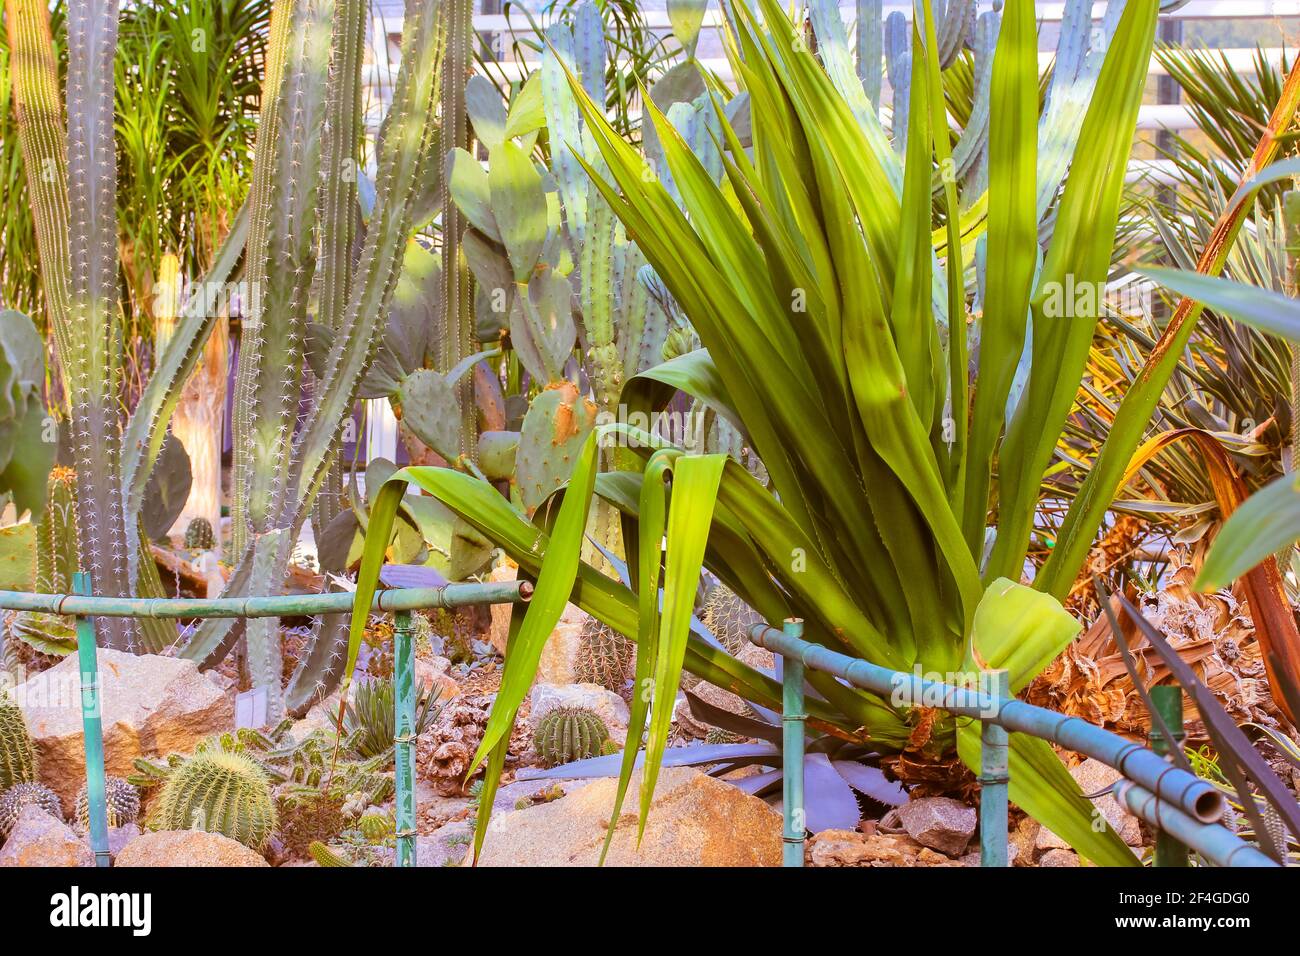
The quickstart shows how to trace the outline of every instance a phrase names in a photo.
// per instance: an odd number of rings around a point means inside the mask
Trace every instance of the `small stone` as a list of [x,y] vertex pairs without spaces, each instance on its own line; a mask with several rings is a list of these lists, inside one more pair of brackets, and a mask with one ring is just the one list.
[[977,814],[974,809],[954,799],[943,797],[929,797],[909,801],[898,809],[900,822],[909,835],[919,843],[953,857],[962,855],[977,827]]
[[1039,823],[1031,817],[1026,816],[1021,818],[1015,829],[1009,832],[1009,842],[1016,850],[1016,865],[1023,866],[1031,866],[1035,858],[1037,847],[1037,840],[1039,833],[1043,829]]
[[532,689],[530,701],[530,730],[535,730],[542,719],[550,712],[562,708],[583,708],[591,711],[601,718],[615,743],[622,747],[625,742],[629,717],[628,705],[616,694],[597,684],[574,684],[556,685],[538,682]]
[[28,805],[21,812],[9,836],[0,852],[0,867],[94,867],[95,861],[89,848],[70,827],[35,805]]
[[1070,849],[1048,849],[1040,858],[1037,864],[1041,867],[1080,867],[1078,854]]
[[130,841],[120,852],[116,861],[116,867],[268,867],[268,863],[261,855],[236,841],[219,834],[196,830],[145,833]]
[[448,674],[452,663],[445,657],[436,656],[429,660],[417,659],[414,664],[414,673],[417,686],[423,693],[437,693],[437,700],[442,703],[448,702],[460,693],[460,685]]

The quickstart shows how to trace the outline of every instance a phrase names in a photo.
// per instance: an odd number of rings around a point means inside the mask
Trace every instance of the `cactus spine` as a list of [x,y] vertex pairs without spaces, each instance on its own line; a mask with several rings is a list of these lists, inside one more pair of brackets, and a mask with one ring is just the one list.
[[0,693],[0,793],[18,785],[35,781],[37,768],[34,745],[26,726],[22,710],[7,693]]
[[258,763],[243,754],[215,749],[199,751],[171,771],[150,813],[149,824],[154,830],[175,830],[198,829],[222,834],[259,851],[276,828],[277,815],[267,775]]
[[593,683],[615,692],[621,691],[633,672],[636,649],[635,643],[619,632],[590,616],[584,623],[580,636],[575,671],[576,680],[580,683]]
[[[122,778],[110,776],[106,778],[106,794],[107,820],[109,828],[116,828],[135,823],[139,819],[140,807],[140,794],[136,787]],[[84,784],[77,796],[75,807],[75,819],[83,832],[89,830],[89,812],[87,791]]]
[[609,739],[608,729],[598,715],[586,708],[558,708],[544,715],[538,723],[534,736],[534,748],[546,766],[553,766],[601,754],[604,746]]

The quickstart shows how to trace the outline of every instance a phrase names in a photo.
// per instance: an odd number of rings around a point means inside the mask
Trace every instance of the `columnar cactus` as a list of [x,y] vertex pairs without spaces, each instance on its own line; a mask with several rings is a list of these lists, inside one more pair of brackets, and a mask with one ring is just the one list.
[[33,782],[36,778],[37,766],[34,745],[26,726],[22,710],[7,693],[0,693],[0,793],[18,784]]

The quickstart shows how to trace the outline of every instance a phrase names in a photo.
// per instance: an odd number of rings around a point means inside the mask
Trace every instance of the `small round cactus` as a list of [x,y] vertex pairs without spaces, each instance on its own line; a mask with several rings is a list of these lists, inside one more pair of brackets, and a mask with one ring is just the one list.
[[203,517],[195,517],[189,523],[186,528],[184,540],[184,547],[189,550],[202,551],[212,550],[215,546],[215,534],[211,523]]
[[[126,780],[108,775],[105,789],[107,816],[107,824],[111,829],[134,823],[138,820],[140,809],[140,795],[138,789]],[[89,831],[89,810],[87,789],[84,784],[78,793],[75,812],[78,825],[82,831]]]
[[609,739],[608,729],[599,716],[590,710],[576,707],[562,707],[551,711],[544,715],[537,725],[534,735],[534,747],[545,765],[553,766],[601,754],[604,745]]
[[257,850],[263,847],[277,826],[277,813],[266,773],[256,762],[242,754],[217,750],[200,750],[172,770],[150,813],[150,827],[156,830],[182,830],[197,829],[219,833]]
[[63,820],[62,808],[58,796],[50,789],[39,783],[20,783],[8,789],[0,797],[0,837],[8,837],[22,812],[28,806],[38,806],[57,819]]
[[22,710],[7,693],[0,693],[0,794],[18,784],[31,783],[36,779],[36,762],[34,746],[26,726]]

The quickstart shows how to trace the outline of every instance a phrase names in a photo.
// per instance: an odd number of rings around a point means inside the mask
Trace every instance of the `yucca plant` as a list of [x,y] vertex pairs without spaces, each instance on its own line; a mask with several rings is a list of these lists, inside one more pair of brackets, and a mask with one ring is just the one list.
[[[853,72],[825,70],[776,1],[761,0],[762,18],[745,3],[728,6],[728,54],[748,100],[752,152],[725,118],[720,124],[725,180],[720,187],[651,100],[645,103],[682,206],[611,126],[575,76],[568,77],[593,145],[577,157],[695,328],[704,347],[640,374],[622,390],[629,412],[655,412],[678,389],[703,399],[743,430],[771,476],[768,488],[724,456],[689,456],[626,424],[598,429],[584,445],[562,496],[532,524],[484,483],[447,469],[407,469],[385,487],[374,507],[356,600],[360,610],[374,590],[390,519],[407,480],[429,490],[503,547],[538,584],[527,615],[513,623],[502,686],[479,754],[494,787],[510,728],[551,630],[569,599],[640,643],[629,739],[649,728],[641,806],[643,821],[662,759],[681,668],[770,707],[780,699],[775,683],[688,631],[693,598],[703,564],[768,620],[803,617],[809,639],[892,668],[958,676],[985,667],[1010,669],[1012,689],[1021,689],[1076,633],[1077,625],[1056,600],[1078,566],[1036,591],[1019,584],[1041,481],[1076,393],[1097,321],[1099,302],[1081,295],[1062,316],[1052,311],[1064,289],[1091,289],[1106,278],[1156,18],[1155,4],[1133,3],[1108,18],[1115,34],[1092,58],[1087,109],[1044,120],[1041,148],[1034,4],[1015,0],[1005,7],[991,75],[986,248],[978,355],[970,358],[957,177],[943,174],[952,160],[947,124],[934,18],[928,2],[917,5],[905,163],[892,150]],[[977,757],[978,733],[921,707],[878,699],[812,673],[811,722],[818,730],[885,749]],[[1112,831],[1095,832],[1091,806],[1045,742],[1015,737],[1012,743],[1013,799],[1091,859],[1120,866],[1136,862]],[[633,587],[612,582],[578,560],[592,493],[621,509]],[[596,474],[601,438],[630,444],[644,462],[643,470]],[[941,185],[946,270],[937,269],[931,228],[932,186]],[[1050,208],[1054,227],[1035,283],[1040,221]],[[1025,347],[1032,361],[1023,392],[1011,397]],[[620,805],[636,753],[629,747],[620,784]],[[1053,176],[1068,167],[1068,178],[1058,201]]]

